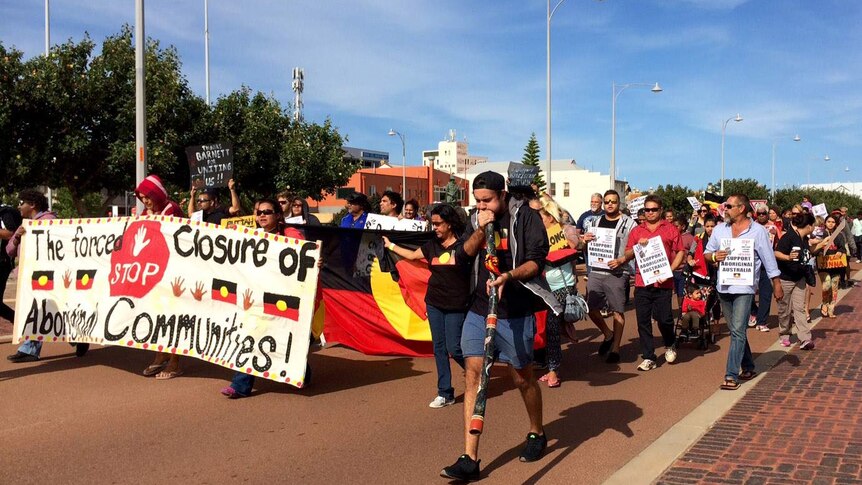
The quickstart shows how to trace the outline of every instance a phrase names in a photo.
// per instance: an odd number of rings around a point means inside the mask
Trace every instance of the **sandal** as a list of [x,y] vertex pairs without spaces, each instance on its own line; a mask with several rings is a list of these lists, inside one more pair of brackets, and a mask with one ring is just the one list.
[[554,380],[551,380],[550,377],[547,381],[547,386],[550,388],[557,388],[561,386],[561,381],[558,377]]
[[737,390],[740,386],[739,382],[736,381],[732,379],[725,379],[723,384],[719,387],[723,390]]
[[757,371],[751,370],[745,370],[739,374],[739,378],[742,380],[746,380],[747,381],[752,379],[758,375]]
[[166,380],[175,378],[180,376],[184,373],[180,370],[171,370],[169,371],[163,371],[159,373],[155,376],[155,379],[160,380]]
[[543,382],[548,382],[549,378],[549,374],[546,374],[544,375],[538,379],[538,381]]
[[162,362],[157,364],[151,364],[144,370],[142,374],[147,377],[151,377],[156,375],[162,372],[167,366],[170,361],[166,360]]

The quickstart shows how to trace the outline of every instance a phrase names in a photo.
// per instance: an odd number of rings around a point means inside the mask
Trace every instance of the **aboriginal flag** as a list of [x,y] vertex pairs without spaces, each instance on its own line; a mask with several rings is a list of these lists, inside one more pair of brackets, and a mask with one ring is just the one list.
[[95,274],[97,270],[77,270],[76,277],[76,290],[88,290],[92,288]]
[[298,322],[299,314],[300,299],[297,297],[264,292],[263,300],[264,304],[264,313],[270,315],[284,317]]
[[54,286],[54,271],[34,271],[32,274],[32,290],[53,290]]
[[213,300],[226,302],[235,305],[237,302],[237,287],[236,283],[214,278],[212,281],[212,291],[211,296]]

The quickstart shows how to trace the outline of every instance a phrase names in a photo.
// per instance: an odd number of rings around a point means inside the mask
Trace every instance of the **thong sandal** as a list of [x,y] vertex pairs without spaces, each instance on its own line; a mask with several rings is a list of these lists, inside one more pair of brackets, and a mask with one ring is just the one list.
[[147,377],[151,377],[157,375],[166,368],[169,362],[167,360],[163,362],[158,364],[151,364],[144,370],[142,374]]
[[163,371],[154,377],[157,380],[166,380],[175,378],[180,376],[184,373],[179,370],[174,370],[170,371]]
[[751,370],[745,370],[739,374],[739,378],[742,380],[746,380],[747,381],[752,379],[758,375],[757,371]]
[[725,379],[723,384],[719,387],[723,390],[737,390],[740,386],[739,382],[736,381],[731,379]]

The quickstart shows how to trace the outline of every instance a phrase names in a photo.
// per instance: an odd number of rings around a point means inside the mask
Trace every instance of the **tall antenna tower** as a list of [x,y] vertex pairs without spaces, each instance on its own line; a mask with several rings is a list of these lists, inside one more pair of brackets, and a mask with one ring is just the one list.
[[303,106],[302,95],[304,88],[304,69],[299,67],[293,68],[293,74],[292,89],[295,93],[294,100],[294,111],[293,115],[294,121],[302,121],[303,118],[302,113]]

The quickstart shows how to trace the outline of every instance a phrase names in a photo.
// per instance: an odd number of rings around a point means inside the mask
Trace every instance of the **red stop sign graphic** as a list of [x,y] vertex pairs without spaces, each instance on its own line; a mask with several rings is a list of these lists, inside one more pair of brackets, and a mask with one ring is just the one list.
[[155,221],[137,221],[128,226],[122,238],[122,248],[111,253],[111,268],[109,280],[111,296],[127,296],[141,298],[148,294],[163,278],[169,258],[169,252],[167,244],[161,232],[160,223]]

